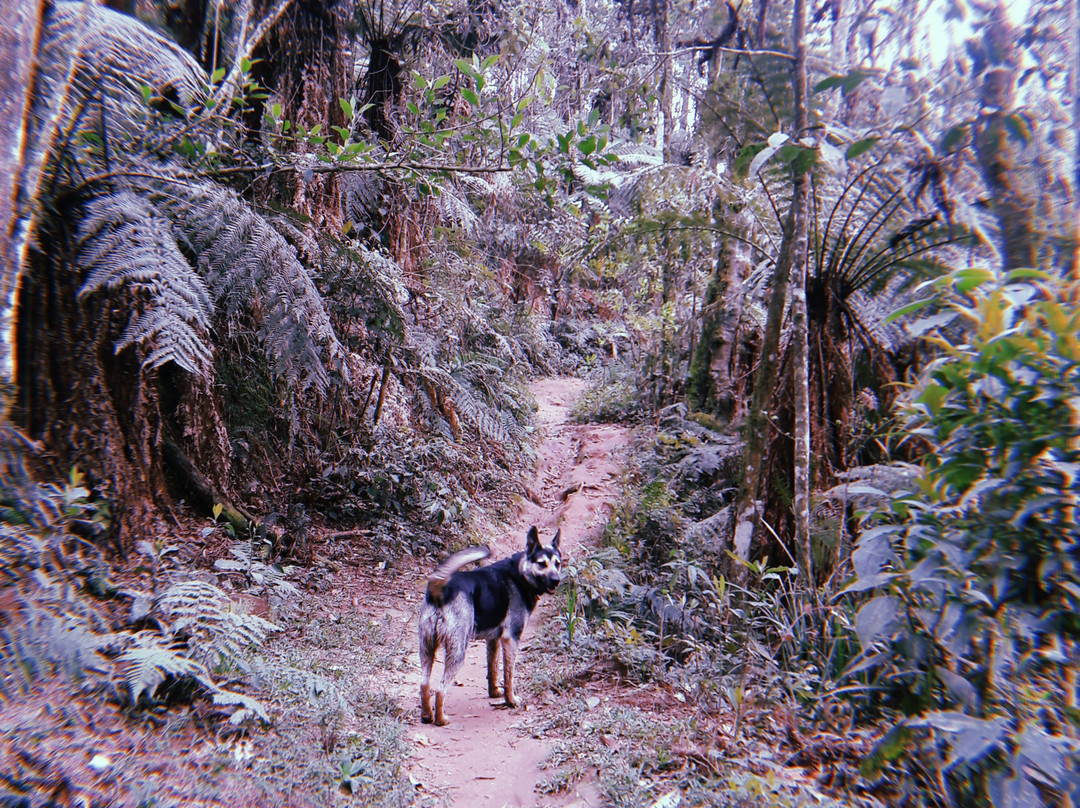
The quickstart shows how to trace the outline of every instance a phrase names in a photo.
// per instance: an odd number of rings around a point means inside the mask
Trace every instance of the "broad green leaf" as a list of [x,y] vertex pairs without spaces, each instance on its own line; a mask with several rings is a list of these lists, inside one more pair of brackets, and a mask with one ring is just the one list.
[[869,649],[877,639],[882,638],[887,639],[897,624],[900,611],[901,603],[897,598],[890,596],[879,596],[865,603],[856,614],[855,625],[855,630],[863,649]]
[[478,97],[474,91],[468,88],[463,88],[461,91],[462,96],[472,105],[478,107],[481,105]]
[[835,75],[826,78],[816,84],[812,90],[812,94],[814,94],[828,90],[833,88],[842,86],[846,78],[845,76]]
[[499,60],[499,54],[491,54],[484,59],[481,64],[481,70],[487,70]]
[[880,138],[876,137],[870,137],[855,142],[849,146],[845,153],[845,158],[850,161],[860,156],[874,147]]
[[992,280],[993,278],[993,271],[982,268],[967,268],[953,273],[951,277],[956,288],[960,293],[965,294]]
[[917,397],[916,401],[926,404],[932,415],[937,416],[940,412],[943,404],[949,394],[948,390],[940,385],[936,384],[927,384],[920,395]]
[[350,120],[353,118],[354,111],[351,102],[343,98],[339,100],[340,107],[346,118]]
[[445,86],[449,82],[451,77],[448,75],[437,77],[432,84],[432,89],[438,90]]
[[471,77],[475,77],[476,74],[470,61],[458,58],[454,62],[455,66],[463,73]]

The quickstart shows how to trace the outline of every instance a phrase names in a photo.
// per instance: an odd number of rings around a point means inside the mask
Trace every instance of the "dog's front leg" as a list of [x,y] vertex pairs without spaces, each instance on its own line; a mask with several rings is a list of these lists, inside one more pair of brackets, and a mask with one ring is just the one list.
[[506,705],[511,708],[516,708],[519,703],[514,694],[514,668],[516,660],[517,646],[516,640],[510,636],[502,636],[501,643],[503,651],[504,673],[504,693]]
[[489,698],[498,698],[503,695],[503,691],[499,688],[497,678],[497,662],[499,646],[499,639],[491,639],[487,641],[487,677]]

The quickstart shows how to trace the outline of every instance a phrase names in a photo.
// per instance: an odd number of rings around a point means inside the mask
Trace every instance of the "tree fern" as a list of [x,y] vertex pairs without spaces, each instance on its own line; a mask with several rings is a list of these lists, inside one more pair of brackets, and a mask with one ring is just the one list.
[[134,299],[141,302],[141,310],[132,312],[127,328],[114,347],[117,352],[134,343],[143,349],[143,364],[154,368],[171,361],[193,374],[205,374],[211,365],[212,351],[205,338],[209,330],[211,305],[206,286],[178,250],[165,222],[153,212],[144,200],[128,191],[95,198],[83,207],[77,243],[77,264],[87,275],[79,291],[80,299],[101,292],[113,293],[120,288],[130,290]]

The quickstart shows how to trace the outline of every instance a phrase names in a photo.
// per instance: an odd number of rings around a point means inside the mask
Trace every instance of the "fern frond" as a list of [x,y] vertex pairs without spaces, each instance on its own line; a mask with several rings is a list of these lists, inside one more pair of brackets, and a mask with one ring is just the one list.
[[730,535],[732,527],[730,507],[725,507],[707,518],[694,522],[686,528],[686,538],[702,548],[717,551],[724,547]]
[[142,365],[154,368],[171,361],[194,375],[206,374],[212,364],[212,351],[204,337],[209,331],[211,306],[208,292],[201,278],[194,272],[176,246],[167,226],[141,198],[128,191],[94,198],[84,206],[79,228],[76,255],[77,265],[88,273],[78,293],[80,300],[98,292],[126,289],[145,306],[141,313],[133,313],[123,334],[115,346],[116,353],[133,344],[143,348]]
[[152,698],[162,684],[169,678],[193,677],[203,684],[214,685],[205,677],[205,673],[200,665],[177,650],[161,645],[156,635],[148,632],[143,632],[136,636],[136,644],[124,651],[118,658],[118,665],[127,685],[131,703],[136,705],[144,692]]
[[223,689],[219,689],[214,692],[212,699],[213,704],[238,707],[229,718],[229,723],[235,725],[240,723],[252,715],[256,715],[264,721],[270,720],[266,710],[260,702],[248,696]]
[[[48,5],[44,12],[39,66],[41,70],[35,94],[33,128],[28,139],[33,164],[42,166],[51,161],[54,169],[61,168],[59,158],[69,154],[67,139],[87,121],[97,129],[102,123],[108,130],[97,133],[115,144],[121,153],[131,145],[127,141],[136,138],[156,152],[188,124],[183,114],[174,110],[170,102],[188,111],[205,103],[207,76],[193,56],[168,39],[156,33],[135,18],[89,2],[57,2]],[[160,99],[162,114],[155,127],[146,127],[146,120],[155,114],[144,99],[143,88],[148,88],[150,97]]]
[[156,207],[172,221],[173,234],[197,257],[215,304],[229,323],[242,312],[251,313],[259,322],[259,337],[275,372],[290,384],[304,388],[313,384],[323,390],[330,384],[327,363],[345,373],[344,352],[333,329],[324,301],[293,247],[234,192],[206,183],[175,184],[162,181],[150,183]]
[[279,630],[276,625],[260,617],[238,611],[231,600],[223,591],[212,585],[201,581],[187,581],[174,584],[157,599],[157,606],[170,620],[170,630],[174,635],[187,634],[191,644],[206,655],[213,655],[244,668],[251,648],[262,645],[270,634]]

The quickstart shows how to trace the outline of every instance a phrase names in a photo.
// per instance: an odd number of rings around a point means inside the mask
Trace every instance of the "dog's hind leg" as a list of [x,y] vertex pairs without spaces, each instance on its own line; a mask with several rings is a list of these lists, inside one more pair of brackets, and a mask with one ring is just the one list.
[[497,698],[502,697],[503,693],[498,684],[497,667],[499,644],[498,638],[487,640],[487,678],[489,698]]
[[503,652],[504,674],[504,695],[506,705],[511,708],[516,708],[519,703],[514,694],[514,672],[517,649],[517,641],[511,636],[504,635],[500,640]]
[[422,671],[422,682],[420,687],[421,709],[421,719],[423,723],[431,723],[434,719],[432,711],[430,695],[430,681],[437,648],[437,641],[433,637],[421,636],[420,647],[420,656]]
[[435,695],[435,706],[434,723],[439,726],[444,726],[449,723],[445,716],[444,707],[445,694],[454,681],[458,672],[463,664],[467,647],[468,637],[451,633],[445,639],[444,645],[445,661],[443,675],[441,684]]

